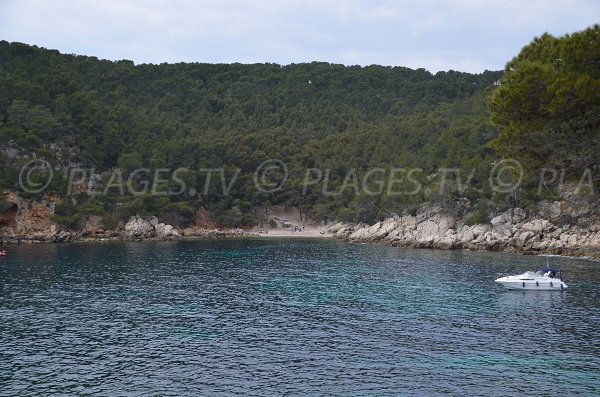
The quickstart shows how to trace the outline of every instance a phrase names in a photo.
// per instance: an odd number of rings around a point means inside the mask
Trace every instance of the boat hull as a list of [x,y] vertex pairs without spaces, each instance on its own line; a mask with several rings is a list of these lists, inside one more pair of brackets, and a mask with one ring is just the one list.
[[543,277],[537,277],[535,278],[519,276],[509,276],[497,279],[496,282],[503,285],[507,289],[526,290],[549,291],[554,291],[556,290],[561,291],[567,288],[567,285],[561,280],[557,278]]
[[505,280],[499,279],[495,281],[499,283],[509,290],[563,290],[567,288],[566,284],[560,280],[541,280],[533,281],[511,280]]

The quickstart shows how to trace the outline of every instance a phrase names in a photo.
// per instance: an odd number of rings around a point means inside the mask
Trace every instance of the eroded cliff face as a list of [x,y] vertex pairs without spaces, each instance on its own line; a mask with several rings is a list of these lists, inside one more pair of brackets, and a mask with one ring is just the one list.
[[243,234],[242,229],[228,230],[217,230],[209,215],[205,210],[199,211],[196,225],[179,231],[171,225],[159,221],[157,217],[150,217],[132,216],[126,222],[122,222],[113,229],[106,229],[102,223],[102,217],[93,215],[83,216],[76,229],[68,229],[60,226],[52,221],[55,209],[63,200],[59,195],[48,194],[36,199],[25,199],[12,192],[4,192],[0,197],[3,202],[8,204],[9,208],[0,214],[0,240],[7,242],[63,242],[79,240],[102,240],[106,239],[139,240],[153,239],[158,240],[170,240],[177,239],[183,236],[192,238],[227,237]]
[[14,228],[16,225],[16,217],[18,209],[17,204],[10,203],[10,206],[4,211],[0,213],[0,230],[7,228]]
[[492,218],[489,223],[470,225],[465,224],[465,217],[445,213],[441,206],[425,207],[415,215],[395,216],[373,225],[354,225],[339,223],[329,225],[324,232],[335,237],[357,242],[379,242],[395,246],[419,248],[460,249],[511,251],[533,254],[546,253],[600,258],[600,216],[594,210],[594,206],[572,208],[565,202],[544,202],[537,213],[531,213],[519,208],[512,208],[501,213]]
[[33,200],[29,199],[25,199],[12,192],[4,192],[2,195],[2,200],[12,206],[3,215],[0,222],[0,235],[4,239],[8,240],[15,239],[19,240],[48,241],[64,241],[70,239],[71,235],[68,231],[62,229],[57,225],[52,222],[52,217],[55,207],[62,202],[60,196],[53,194],[47,194],[38,199]]
[[35,200],[25,199],[12,192],[5,192],[2,197],[3,201],[11,205],[8,211],[4,212],[0,218],[0,238],[9,242],[33,241],[44,242],[63,242],[82,239],[100,239],[117,238],[127,240],[156,239],[175,239],[181,236],[171,225],[160,223],[156,217],[145,218],[133,215],[126,223],[120,225],[114,230],[105,230],[101,223],[101,217],[92,215],[82,218],[76,230],[68,230],[53,222],[52,218],[56,206],[63,201],[58,195],[49,194]]

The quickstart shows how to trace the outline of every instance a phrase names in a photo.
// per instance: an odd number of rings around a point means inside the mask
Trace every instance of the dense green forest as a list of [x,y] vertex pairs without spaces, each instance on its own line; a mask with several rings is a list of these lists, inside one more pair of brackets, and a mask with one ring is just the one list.
[[[483,217],[490,206],[509,205],[520,198],[514,194],[494,195],[490,190],[488,177],[496,155],[489,143],[505,157],[520,150],[507,144],[505,124],[511,124],[506,112],[492,124],[487,102],[503,73],[497,70],[474,74],[451,71],[432,74],[423,69],[414,70],[402,67],[347,66],[318,62],[288,65],[266,64],[212,64],[192,63],[135,65],[130,61],[113,62],[86,56],[70,55],[25,44],[0,41],[0,130],[1,150],[0,189],[19,190],[19,167],[32,158],[46,159],[53,166],[53,178],[47,190],[67,195],[69,167],[93,168],[100,176],[95,184],[109,187],[106,194],[70,193],[71,197],[57,208],[57,221],[72,226],[85,214],[103,215],[108,226],[134,213],[158,215],[180,226],[192,221],[197,208],[207,208],[221,225],[247,225],[255,222],[255,209],[263,205],[282,204],[298,206],[318,218],[370,222],[405,211],[412,211],[424,202],[438,201],[450,207],[462,196],[469,199]],[[114,184],[114,171],[117,167],[125,180],[140,167],[150,170],[133,178],[139,188],[154,170],[184,168],[177,176],[199,192],[164,195],[150,194],[122,194]],[[290,175],[281,189],[269,193],[255,188],[255,169],[267,159],[284,160]],[[393,182],[411,194],[365,194],[375,190],[376,178],[369,179],[363,187],[363,176],[376,167],[387,182],[391,168],[418,169],[409,177]],[[211,183],[204,192],[208,169],[223,169],[224,182],[235,180],[226,193],[220,183]],[[305,187],[306,170],[316,168],[327,174],[328,180]],[[447,183],[443,168],[457,168],[461,170],[453,185]],[[493,101],[497,116],[505,102],[498,93]],[[178,190],[174,180],[164,180],[165,189]],[[458,178],[464,180],[471,176],[468,188],[461,190]],[[417,183],[424,188],[415,193],[411,187]],[[509,62],[506,72],[510,75],[515,66]],[[322,194],[327,189],[341,194]],[[590,68],[598,72],[597,60]],[[266,177],[277,180],[276,173]],[[520,200],[527,203],[526,193]],[[21,191],[24,196],[36,195]]]
[[589,29],[559,38],[547,34],[535,39],[507,64],[502,86],[495,91],[490,99],[490,106],[494,120],[503,130],[491,146],[502,156],[517,159],[528,164],[527,171],[535,175],[542,167],[556,167],[578,174],[583,169],[597,167],[600,163],[600,25],[595,25]]

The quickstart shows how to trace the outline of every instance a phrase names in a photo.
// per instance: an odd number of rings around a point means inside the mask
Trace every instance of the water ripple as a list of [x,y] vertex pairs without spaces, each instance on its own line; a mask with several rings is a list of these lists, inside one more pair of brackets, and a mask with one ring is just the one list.
[[130,395],[135,396],[315,394],[374,395],[598,395],[600,391],[600,271],[596,263],[564,258],[553,258],[554,265],[564,268],[570,289],[564,292],[506,292],[492,281],[498,272],[518,272],[544,265],[546,259],[493,253],[400,250],[388,247],[346,244],[334,241],[236,240],[92,245],[55,245],[10,247],[10,255],[0,261],[0,396],[56,395]]

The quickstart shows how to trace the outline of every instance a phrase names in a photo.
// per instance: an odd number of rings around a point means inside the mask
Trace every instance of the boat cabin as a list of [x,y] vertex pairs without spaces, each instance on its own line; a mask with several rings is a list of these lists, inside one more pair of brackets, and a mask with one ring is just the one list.
[[552,278],[558,278],[562,281],[562,276],[561,269],[557,269],[546,267],[542,268],[538,271],[538,272],[545,276]]

